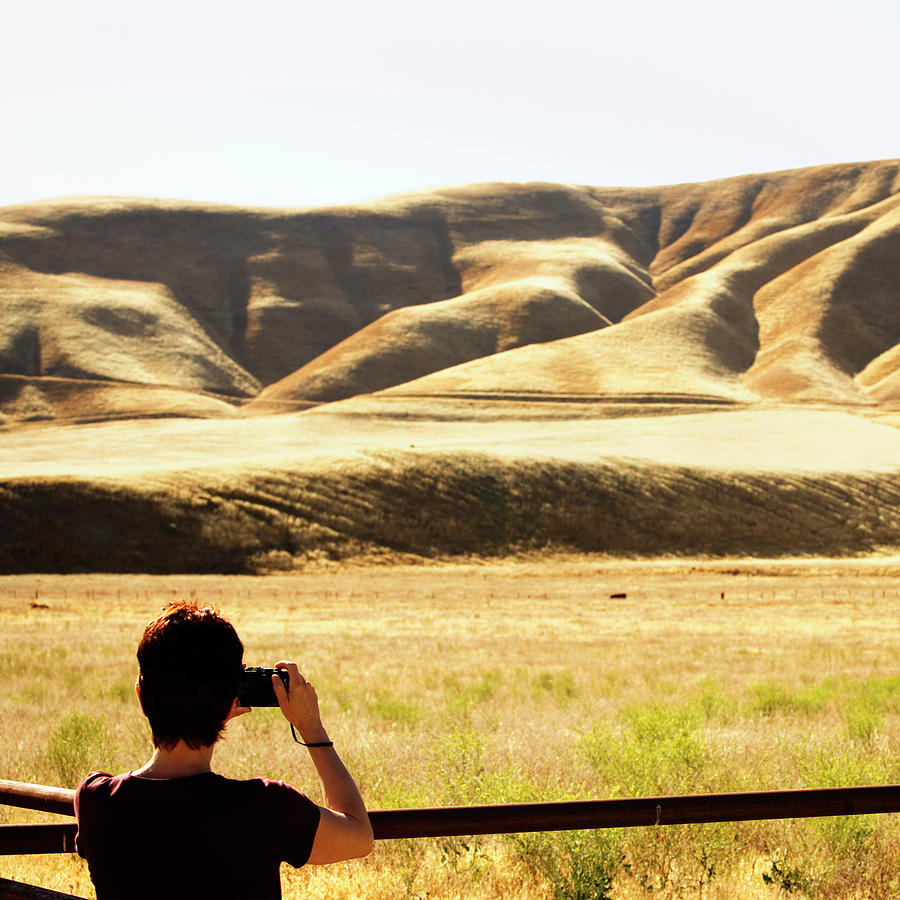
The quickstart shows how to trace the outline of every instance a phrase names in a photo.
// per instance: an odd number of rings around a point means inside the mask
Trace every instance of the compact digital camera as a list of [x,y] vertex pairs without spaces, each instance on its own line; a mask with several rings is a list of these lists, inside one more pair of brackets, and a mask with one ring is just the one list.
[[277,674],[281,679],[287,691],[290,673],[285,669],[278,669],[259,667],[246,667],[243,673],[241,685],[237,698],[239,706],[248,707],[279,706],[271,680],[272,675]]

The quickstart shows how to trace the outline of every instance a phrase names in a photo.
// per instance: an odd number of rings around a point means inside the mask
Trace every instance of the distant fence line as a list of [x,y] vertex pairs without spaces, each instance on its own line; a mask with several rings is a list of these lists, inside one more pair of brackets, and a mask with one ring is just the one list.
[[[888,813],[900,812],[900,785],[875,786],[597,800],[452,807],[376,810],[369,813],[376,840],[413,838],[687,824]],[[0,825],[0,855],[74,852],[75,823]],[[60,814],[74,816],[74,790],[0,780],[0,804]],[[0,898],[30,898],[36,900],[72,897],[0,879]]]

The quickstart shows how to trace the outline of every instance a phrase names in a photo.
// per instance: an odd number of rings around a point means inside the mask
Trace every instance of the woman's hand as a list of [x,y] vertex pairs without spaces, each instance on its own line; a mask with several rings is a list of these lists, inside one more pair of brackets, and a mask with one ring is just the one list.
[[288,670],[289,676],[289,683],[287,692],[279,675],[272,675],[273,688],[283,714],[299,733],[304,743],[314,743],[328,741],[328,736],[322,724],[318,704],[318,698],[314,687],[299,671],[296,663],[288,661],[278,661],[273,668]]

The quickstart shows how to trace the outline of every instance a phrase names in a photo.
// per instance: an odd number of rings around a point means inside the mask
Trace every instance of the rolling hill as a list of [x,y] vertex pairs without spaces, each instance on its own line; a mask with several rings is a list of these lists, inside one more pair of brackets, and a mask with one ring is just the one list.
[[429,191],[351,207],[308,210],[255,209],[119,198],[66,199],[0,208],[0,569],[255,569],[359,553],[416,556],[565,549],[613,553],[861,553],[899,547],[900,433],[891,425],[900,419],[900,160],[826,166],[652,189],[539,184],[491,184]]

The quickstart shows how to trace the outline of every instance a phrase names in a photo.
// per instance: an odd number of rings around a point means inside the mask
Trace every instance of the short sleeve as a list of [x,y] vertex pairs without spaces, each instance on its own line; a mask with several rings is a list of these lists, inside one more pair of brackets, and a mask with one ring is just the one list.
[[76,853],[81,857],[85,857],[84,842],[84,834],[91,831],[94,821],[92,798],[98,790],[103,790],[111,777],[108,773],[100,772],[91,772],[80,782],[75,791],[74,800],[74,809],[77,827],[75,842]]
[[295,867],[302,867],[308,861],[320,819],[320,808],[304,794],[283,782],[260,779],[264,787],[264,827],[265,839],[270,848],[274,849],[281,860]]

